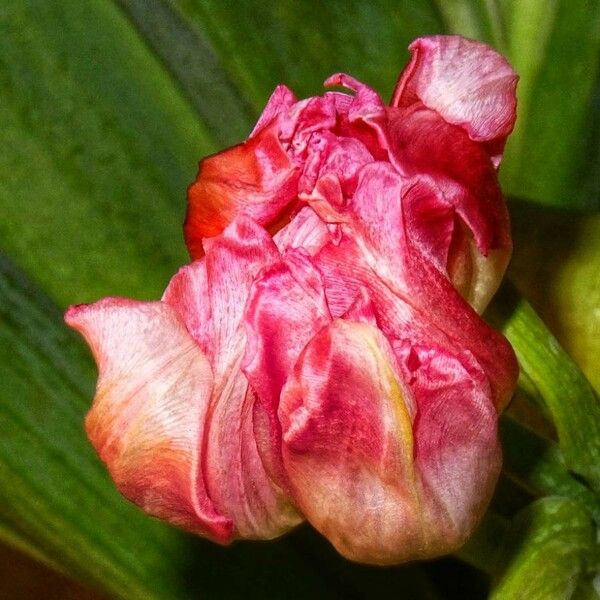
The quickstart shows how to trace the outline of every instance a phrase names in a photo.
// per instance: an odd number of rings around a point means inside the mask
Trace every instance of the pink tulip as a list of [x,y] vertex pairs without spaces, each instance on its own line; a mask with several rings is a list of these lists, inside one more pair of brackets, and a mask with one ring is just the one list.
[[161,301],[147,303],[113,298],[69,309],[65,320],[86,337],[99,366],[96,399],[86,421],[88,435],[122,493],[149,513],[223,544],[237,538],[270,539],[307,520],[346,557],[366,563],[388,564],[441,555],[461,546],[486,510],[502,463],[496,423],[516,384],[517,364],[508,342],[478,317],[498,286],[511,252],[508,216],[496,179],[501,153],[515,120],[515,75],[505,60],[485,45],[456,37],[437,36],[412,43],[413,59],[401,75],[389,107],[372,89],[345,75],[334,75],[325,83],[353,89],[354,95],[334,91],[299,102],[285,86],[277,87],[248,141],[202,161],[197,181],[190,187],[185,237],[194,262],[174,275]]

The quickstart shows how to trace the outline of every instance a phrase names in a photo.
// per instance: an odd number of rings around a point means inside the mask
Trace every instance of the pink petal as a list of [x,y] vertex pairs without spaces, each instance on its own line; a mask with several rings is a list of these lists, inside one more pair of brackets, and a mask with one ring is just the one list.
[[208,285],[205,259],[201,259],[179,269],[178,273],[173,276],[163,294],[162,301],[171,306],[179,316],[185,325],[189,333],[209,359],[213,361],[213,347],[212,343],[213,335],[211,323],[211,308],[208,296]]
[[123,495],[151,514],[184,528],[222,543],[230,542],[233,522],[216,509],[207,492],[201,469],[202,444],[206,417],[213,383],[213,378],[208,360],[189,335],[173,309],[161,302],[147,303],[109,298],[95,304],[71,307],[66,315],[66,322],[86,338],[98,363],[99,377],[95,401],[86,421],[88,435]]
[[422,483],[424,505],[424,522],[429,546],[448,549],[462,545],[483,514],[490,500],[501,467],[501,455],[497,434],[497,416],[488,379],[480,366],[470,353],[450,351],[431,345],[415,345],[407,341],[402,347],[395,348],[418,408],[413,428],[415,440],[415,465]]
[[350,137],[360,141],[377,160],[387,160],[387,140],[386,125],[387,121],[386,108],[379,95],[376,91],[354,78],[342,73],[337,73],[328,78],[324,83],[325,86],[333,86],[337,85],[347,87],[355,92],[354,96],[332,92],[324,95],[334,100],[337,113],[335,132],[338,136]]
[[276,87],[268,101],[252,132],[249,137],[255,137],[261,129],[268,125],[277,117],[289,111],[298,100],[293,92],[286,86],[281,84]]
[[299,172],[279,140],[277,122],[271,126],[264,128],[246,142],[204,159],[201,163],[197,178],[188,191],[188,208],[184,230],[188,250],[193,258],[200,258],[203,254],[202,239],[218,235],[239,215],[247,216],[266,226],[277,221],[290,203],[296,198]]
[[449,123],[462,127],[473,141],[486,142],[496,166],[499,162],[505,139],[512,130],[515,121],[516,105],[515,90],[518,77],[504,58],[485,44],[457,36],[434,36],[416,39],[409,47],[412,54],[412,60],[402,73],[395,89],[391,104],[395,107],[407,107],[418,101],[438,113]]
[[283,261],[265,272],[254,284],[245,313],[245,321],[248,334],[248,343],[243,369],[264,408],[265,414],[269,420],[270,438],[261,453],[266,464],[270,465],[269,472],[283,486],[286,480],[281,463],[281,429],[277,415],[281,390],[303,348],[317,331],[329,323],[331,319],[327,305],[320,275],[305,252],[300,250],[289,250]]
[[438,556],[458,549],[470,535],[488,505],[502,462],[497,436],[497,416],[487,378],[475,360],[467,353],[452,353],[435,346],[414,346],[409,340],[397,351],[407,384],[403,383],[393,352],[386,338],[372,326],[337,320],[317,334],[303,352],[291,378],[284,387],[279,412],[283,433],[283,458],[293,496],[304,515],[345,557],[362,562],[388,564]]
[[[207,419],[206,451],[203,469],[209,493],[215,505],[232,519],[237,537],[262,539],[276,537],[300,521],[287,496],[268,476],[256,442],[268,435],[255,430],[261,425],[254,422],[254,406],[256,399],[241,368],[247,338],[243,322],[244,312],[252,285],[261,272],[280,262],[279,253],[268,233],[250,219],[239,217],[223,233],[206,244],[206,267],[211,314],[213,357],[212,361],[215,383]],[[267,453],[274,454],[276,448],[267,448]]]
[[383,335],[370,325],[335,320],[332,325],[316,335],[306,348],[283,392],[279,411],[283,432],[283,457],[295,499],[307,519],[346,557],[361,562],[388,564],[425,556],[424,538],[419,511],[420,493],[413,466],[413,441],[411,417],[405,401],[407,392],[396,379],[393,354]]
[[339,244],[326,243],[315,257],[315,263],[323,275],[329,307],[334,317],[342,315],[349,308],[361,287],[366,287],[374,304],[378,322],[385,334],[392,342],[406,338],[415,343],[434,343],[446,348],[455,347],[463,348],[473,354],[481,365],[492,384],[494,402],[500,410],[508,401],[512,393],[518,371],[514,354],[507,341],[498,333],[486,325],[453,288],[447,278],[427,257],[412,238],[404,211],[406,196],[428,194],[428,181],[418,177],[407,182],[397,174],[389,164],[373,163],[362,170],[356,193],[347,208],[353,219],[350,225],[342,225],[343,235]]
[[491,250],[502,250],[508,259],[511,247],[508,213],[499,186],[496,173],[484,149],[478,144],[472,141],[461,128],[448,124],[435,112],[418,106],[406,110],[390,109],[389,128],[390,149],[396,161],[401,164],[403,173],[408,177],[423,174],[430,175],[438,189],[434,196],[440,197],[437,203],[450,205],[454,211],[470,229],[480,253],[487,256]]
[[273,239],[279,250],[283,253],[288,249],[301,248],[310,255],[314,255],[327,243],[331,240],[331,235],[326,223],[321,220],[312,208],[308,207],[303,207],[293,218],[289,223],[275,234]]

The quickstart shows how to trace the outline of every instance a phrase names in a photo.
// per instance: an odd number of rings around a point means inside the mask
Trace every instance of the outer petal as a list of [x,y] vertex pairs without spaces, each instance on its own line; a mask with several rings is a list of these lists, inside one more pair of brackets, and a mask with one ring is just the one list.
[[500,467],[500,453],[497,435],[497,417],[488,382],[482,370],[468,353],[453,354],[435,346],[413,346],[408,340],[398,354],[408,386],[402,383],[392,350],[384,336],[370,325],[337,320],[309,342],[284,390],[279,412],[283,431],[283,456],[293,494],[303,513],[346,557],[363,562],[389,564],[445,554],[459,548],[473,530],[489,502]]
[[122,493],[152,515],[165,519],[176,525],[223,543],[231,539],[233,522],[216,509],[207,493],[200,466],[204,428],[213,380],[208,360],[192,339],[173,310],[163,303],[143,303],[120,299],[106,299],[95,304],[72,307],[66,315],[66,322],[85,336],[98,363],[99,377],[95,401],[86,421],[88,435]]
[[449,351],[432,345],[416,345],[406,342],[395,354],[401,358],[403,368],[418,407],[414,425],[415,447],[415,465],[423,487],[425,503],[425,525],[430,547],[460,547],[473,530],[489,503],[501,466],[501,455],[497,433],[497,415],[489,382],[482,368],[468,352]]
[[239,215],[245,215],[266,226],[277,220],[285,209],[296,197],[299,172],[279,140],[277,123],[260,131],[246,142],[204,159],[201,163],[197,178],[188,191],[188,208],[184,230],[188,250],[194,259],[203,255],[202,238],[217,236]]
[[460,127],[446,123],[437,113],[416,105],[406,110],[391,109],[389,123],[390,151],[407,176],[429,175],[429,194],[403,200],[409,231],[414,241],[441,270],[445,271],[464,297],[481,313],[500,284],[512,250],[508,212],[500,191],[495,170],[482,146],[472,141]]
[[379,564],[390,564],[427,555],[420,515],[420,493],[413,467],[413,440],[410,415],[405,400],[406,391],[399,386],[393,367],[394,360],[385,338],[374,328],[368,325],[337,320],[312,340],[303,353],[293,375],[284,388],[279,412],[283,431],[283,457],[296,501],[309,521],[334,544],[340,553],[353,560]]
[[499,162],[506,137],[511,132],[515,122],[516,104],[515,89],[518,78],[506,60],[487,45],[458,36],[434,36],[415,40],[409,47],[413,58],[401,75],[392,98],[392,106],[405,107],[419,101],[429,108],[436,111],[449,123],[461,126],[473,141],[485,142],[496,166]]

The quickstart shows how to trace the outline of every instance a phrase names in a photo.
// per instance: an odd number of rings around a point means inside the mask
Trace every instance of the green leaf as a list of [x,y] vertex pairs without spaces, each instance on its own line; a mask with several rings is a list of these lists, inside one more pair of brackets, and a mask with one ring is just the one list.
[[497,572],[496,581],[490,596],[490,600],[563,600],[571,597],[580,580],[598,568],[599,557],[595,530],[585,509],[576,501],[554,497],[547,497],[532,504],[516,517],[505,544]]
[[568,210],[529,204],[522,201],[511,201],[510,207],[514,246],[514,251],[508,275],[519,290],[529,301],[562,345],[582,369],[596,389],[600,390],[600,370],[597,365],[600,354],[600,269],[600,214],[583,214]]
[[[199,158],[246,134],[276,83],[285,82],[302,95],[317,94],[326,75],[343,69],[369,82],[387,98],[408,55],[405,47],[418,35],[453,31],[474,35],[508,49],[522,73],[521,87],[531,100],[521,100],[520,128],[503,170],[512,192],[544,202],[578,202],[574,194],[589,161],[599,162],[597,135],[589,139],[586,112],[594,85],[599,41],[596,2],[550,2],[544,16],[549,25],[532,36],[524,25],[533,21],[535,2],[455,0],[451,2],[327,2],[318,7],[287,0],[277,3],[181,0],[177,2],[120,0],[120,9],[107,0],[49,2],[30,0],[3,5],[0,15],[0,143],[5,150],[0,158],[0,236],[3,248],[63,306],[111,294],[156,298],[171,274],[187,258],[180,239],[186,186],[192,181]],[[531,51],[531,43],[544,33],[545,43]]]
[[551,415],[558,434],[560,447],[568,468],[586,479],[596,492],[600,492],[600,403],[594,390],[577,366],[561,347],[529,304],[516,293],[506,282],[487,313],[497,327],[502,329],[514,348],[522,370],[536,389],[541,400]]
[[220,145],[225,146],[238,143],[247,136],[255,121],[252,108],[234,80],[226,72],[220,60],[201,31],[192,27],[180,14],[171,3],[158,0],[117,0],[137,28],[173,75],[175,81]]
[[213,140],[158,59],[120,11],[107,0],[46,2],[42,0],[2,3],[0,21],[0,145],[5,149],[0,155],[0,238],[2,247],[43,286],[60,305],[93,300],[108,294],[147,298],[159,296],[172,273],[187,258],[180,231],[185,209],[185,188],[195,175],[198,158],[216,148]]
[[508,56],[521,78],[518,88],[518,116],[516,128],[509,140],[501,175],[506,192],[542,203],[586,207],[600,207],[600,196],[583,196],[586,190],[581,184],[581,174],[598,161],[600,150],[596,133],[594,148],[589,133],[594,118],[596,127],[599,121],[593,110],[595,90],[597,86],[600,62],[600,4],[595,0],[582,0],[575,3],[568,0],[500,0],[508,33]]
[[385,99],[389,96],[400,71],[408,57],[407,46],[416,36],[443,31],[443,26],[435,10],[428,1],[390,3],[385,0],[362,2],[358,0],[337,0],[318,4],[288,0],[277,2],[237,2],[233,0],[177,0],[175,4],[196,28],[207,35],[231,76],[246,92],[257,112],[261,110],[275,86],[284,82],[300,96],[311,96],[323,92],[322,83],[330,74],[340,71],[348,72],[377,88]]
[[600,499],[589,488],[572,477],[568,470],[561,452],[555,443],[542,437],[530,429],[521,425],[508,415],[501,420],[501,435],[504,454],[504,472],[536,497],[547,495],[557,495],[580,501],[594,518],[596,522],[600,524]]

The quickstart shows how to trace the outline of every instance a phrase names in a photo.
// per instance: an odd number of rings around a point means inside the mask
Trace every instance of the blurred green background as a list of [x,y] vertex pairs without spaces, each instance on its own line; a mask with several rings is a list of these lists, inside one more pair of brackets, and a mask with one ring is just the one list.
[[[596,0],[434,0],[390,1],[72,0],[2,0],[0,8],[0,540],[94,592],[55,579],[59,597],[154,598],[483,598],[593,598],[598,561],[595,538],[600,447],[597,397],[579,369],[599,388],[600,314],[600,2]],[[81,422],[93,395],[96,371],[81,341],[63,326],[61,314],[66,306],[113,294],[144,299],[158,298],[172,274],[187,258],[181,231],[187,185],[194,179],[199,158],[245,138],[276,83],[284,82],[302,96],[321,94],[323,80],[332,72],[345,71],[375,87],[387,100],[408,57],[407,46],[416,36],[455,32],[488,42],[507,56],[520,75],[518,123],[508,145],[500,177],[510,205],[516,247],[509,278],[542,319],[511,288],[504,291],[489,315],[515,344],[524,372],[517,401],[504,428],[508,464],[488,519],[462,557],[388,570],[359,567],[341,559],[307,527],[273,544],[240,544],[225,550],[175,531],[142,515],[118,496],[84,437]],[[31,582],[52,577],[19,554],[0,553],[0,596],[11,598],[51,597]]]

